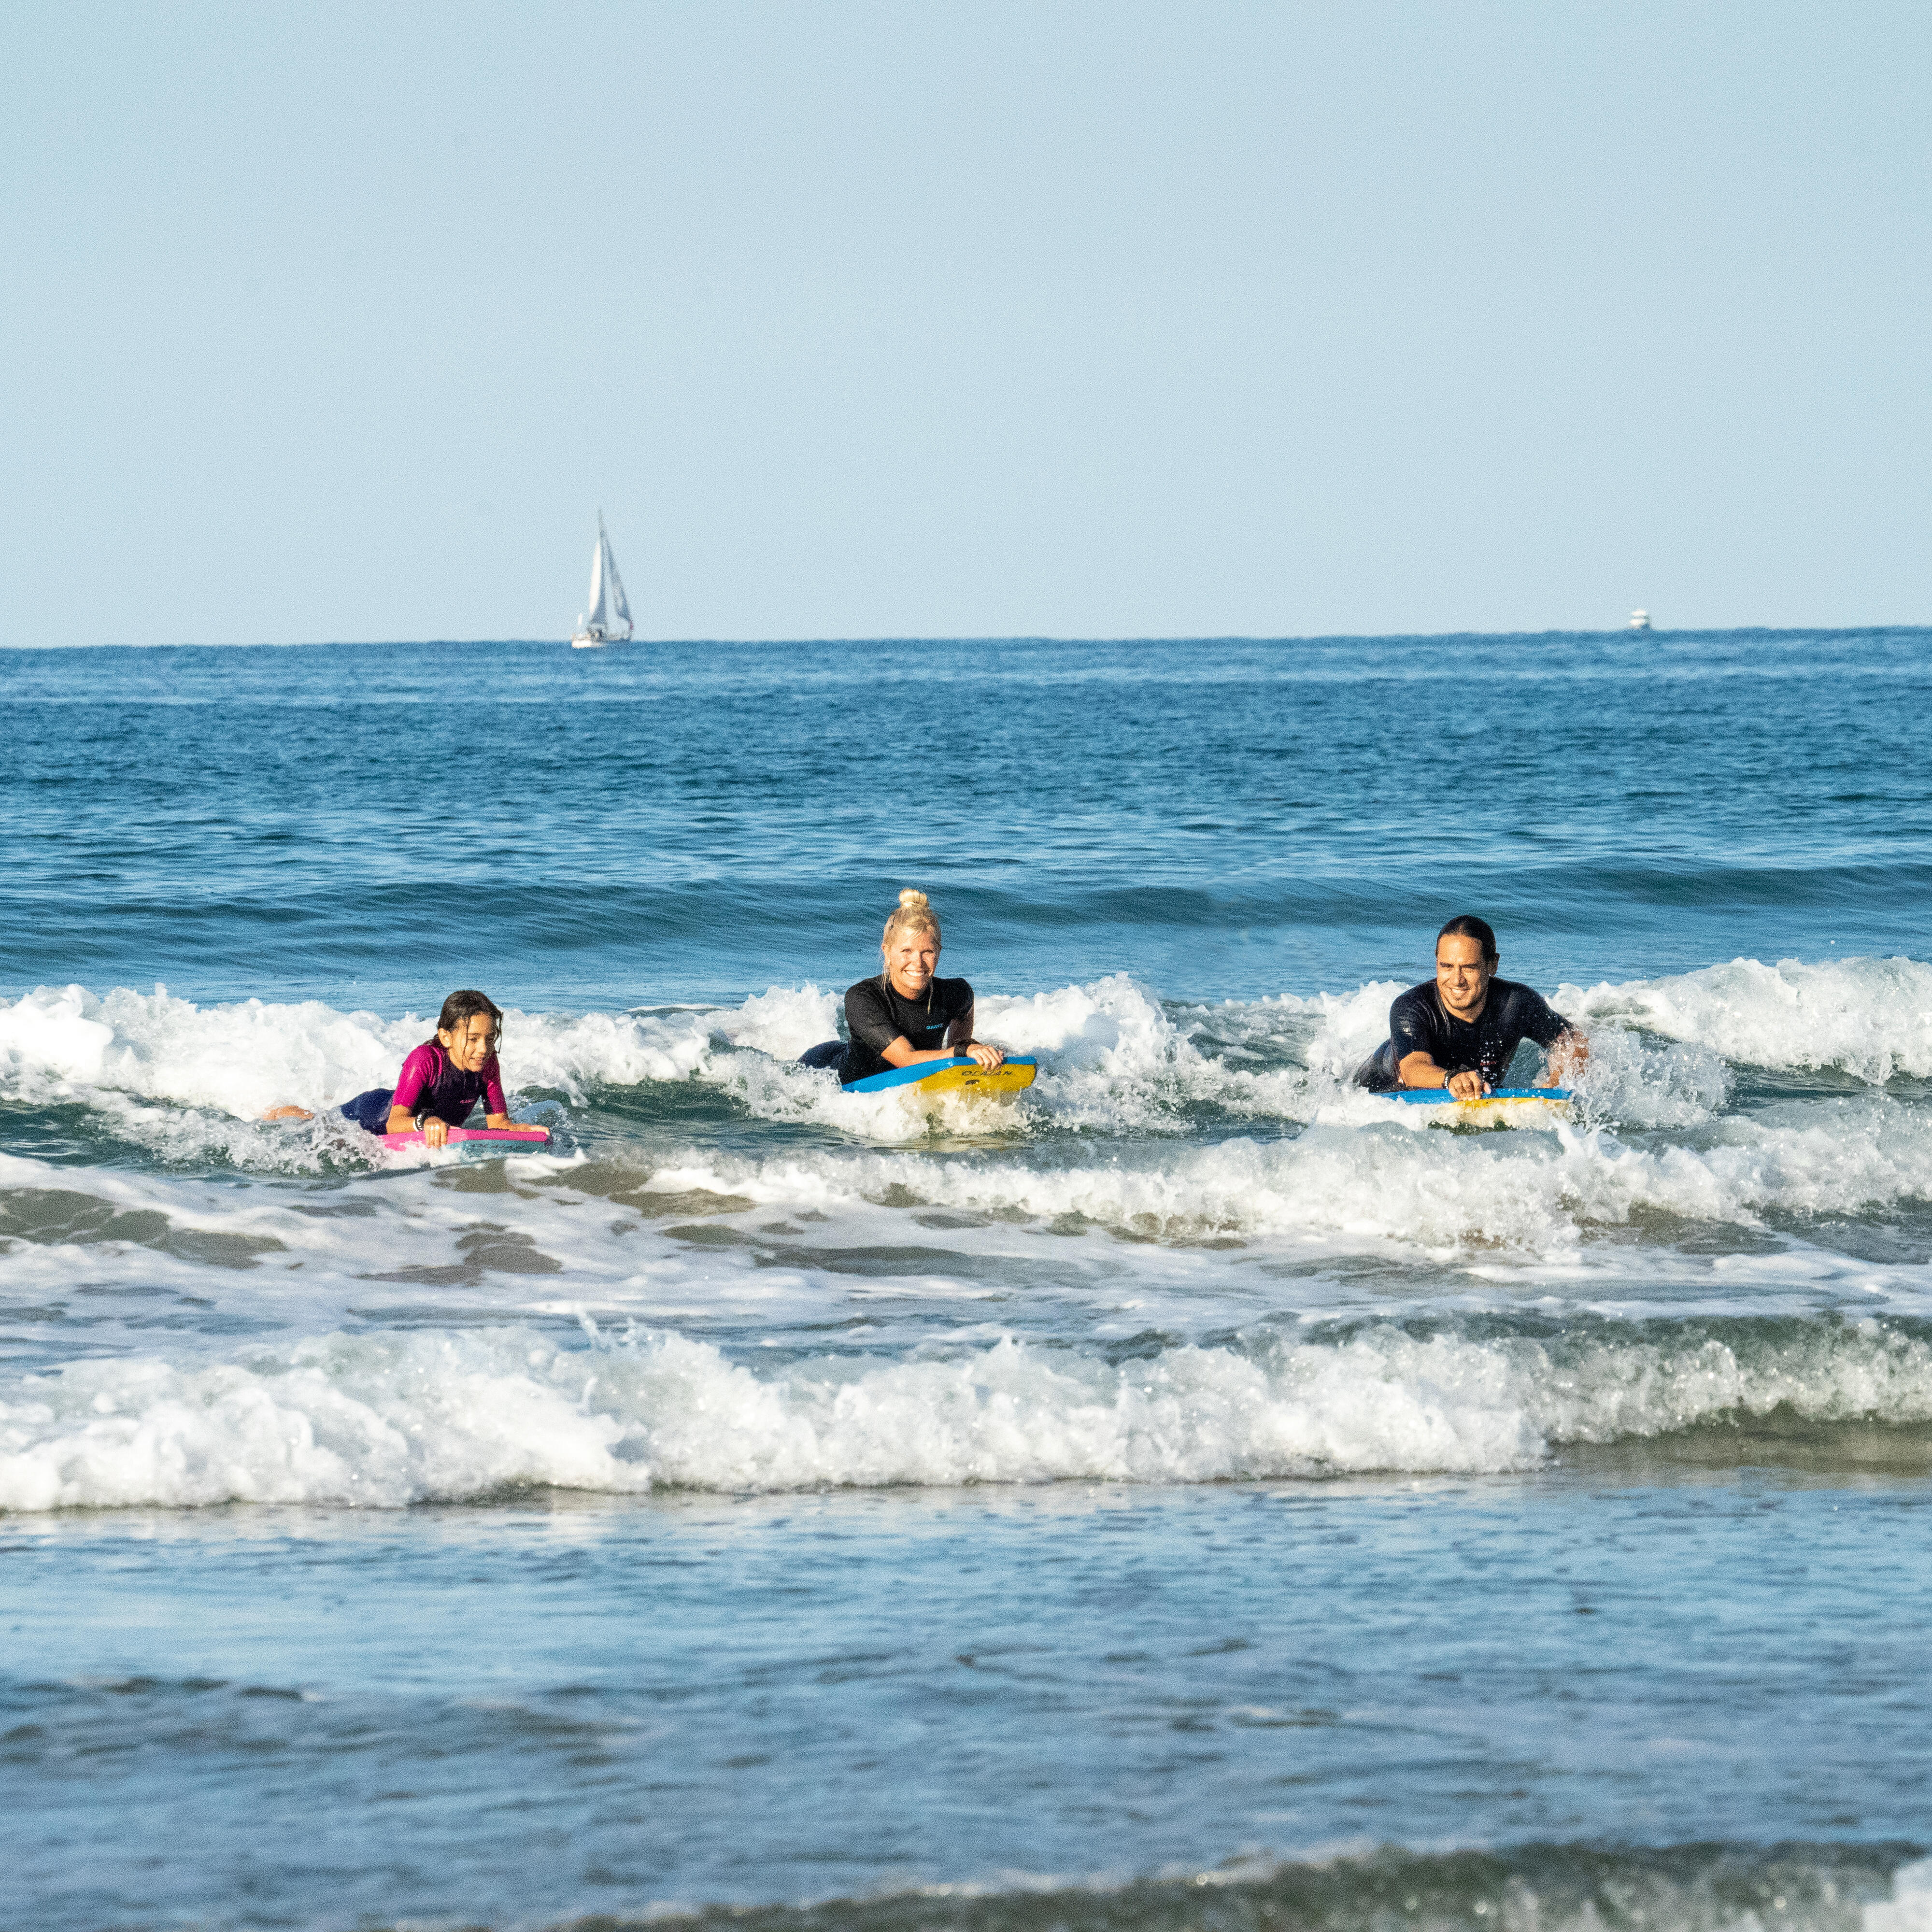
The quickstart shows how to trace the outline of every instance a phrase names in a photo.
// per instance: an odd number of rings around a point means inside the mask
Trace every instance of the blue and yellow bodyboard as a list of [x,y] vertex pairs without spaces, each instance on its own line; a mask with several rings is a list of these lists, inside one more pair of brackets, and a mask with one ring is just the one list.
[[1015,1094],[1032,1084],[1036,1076],[1036,1062],[1031,1056],[1010,1056],[997,1068],[986,1070],[969,1057],[953,1058],[941,1062],[923,1062],[901,1068],[892,1068],[842,1087],[848,1093],[875,1093],[899,1088],[916,1088],[922,1093],[969,1092],[994,1095]]

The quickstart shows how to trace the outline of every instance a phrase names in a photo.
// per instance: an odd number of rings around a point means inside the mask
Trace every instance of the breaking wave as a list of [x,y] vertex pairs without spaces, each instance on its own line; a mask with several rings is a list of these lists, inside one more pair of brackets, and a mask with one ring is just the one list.
[[1742,958],[1671,978],[1560,990],[1557,1003],[1574,1016],[1646,1031],[1710,1048],[1732,1064],[1773,1070],[1837,1070],[1879,1084],[1897,1075],[1932,1076],[1932,966],[1906,958],[1852,958],[1813,964],[1790,959],[1771,965]]
[[528,1328],[327,1335],[212,1365],[178,1366],[153,1358],[89,1360],[15,1382],[0,1400],[0,1508],[14,1510],[248,1502],[400,1506],[533,1485],[618,1493],[669,1486],[722,1492],[1079,1480],[1166,1484],[1383,1472],[1480,1474],[1531,1468],[1566,1447],[1655,1438],[1777,1413],[1802,1425],[1868,1422],[1918,1431],[1932,1421],[1932,1342],[1921,1324],[1737,1318],[1672,1325],[1594,1324],[1572,1332],[1417,1328],[1375,1322],[1318,1333],[1262,1333],[1237,1344],[1169,1346],[1123,1359],[1014,1341],[896,1360],[818,1354],[759,1375],[708,1343],[668,1332],[635,1333],[568,1348]]

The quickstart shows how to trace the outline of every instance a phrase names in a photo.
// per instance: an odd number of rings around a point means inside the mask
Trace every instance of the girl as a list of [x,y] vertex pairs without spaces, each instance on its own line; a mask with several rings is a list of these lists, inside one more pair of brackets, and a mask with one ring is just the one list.
[[[511,1126],[495,1049],[500,1037],[502,1011],[481,991],[464,989],[452,992],[442,1004],[434,1039],[422,1043],[406,1056],[394,1089],[370,1089],[342,1105],[340,1113],[373,1134],[404,1132],[420,1129],[428,1147],[446,1145],[450,1127],[463,1126],[478,1098],[485,1100],[487,1126],[498,1130]],[[310,1118],[308,1110],[291,1106],[272,1109],[266,1119]]]

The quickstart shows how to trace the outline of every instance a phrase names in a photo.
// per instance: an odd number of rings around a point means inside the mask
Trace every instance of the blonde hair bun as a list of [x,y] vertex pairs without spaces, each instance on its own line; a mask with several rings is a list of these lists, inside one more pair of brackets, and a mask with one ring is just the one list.
[[940,932],[938,916],[931,909],[926,894],[916,889],[905,888],[898,893],[898,904],[885,922],[882,944],[890,946],[896,934],[930,932],[937,938]]

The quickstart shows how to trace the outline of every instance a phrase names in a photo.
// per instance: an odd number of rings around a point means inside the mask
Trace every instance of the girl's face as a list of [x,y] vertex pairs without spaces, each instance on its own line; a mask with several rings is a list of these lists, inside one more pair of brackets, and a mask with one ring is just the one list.
[[437,1038],[456,1068],[465,1072],[480,1072],[494,1052],[497,1039],[497,1022],[488,1013],[472,1014],[458,1030],[438,1030]]
[[940,949],[938,935],[930,931],[899,933],[884,949],[890,978],[899,993],[912,998],[925,994],[934,974]]

